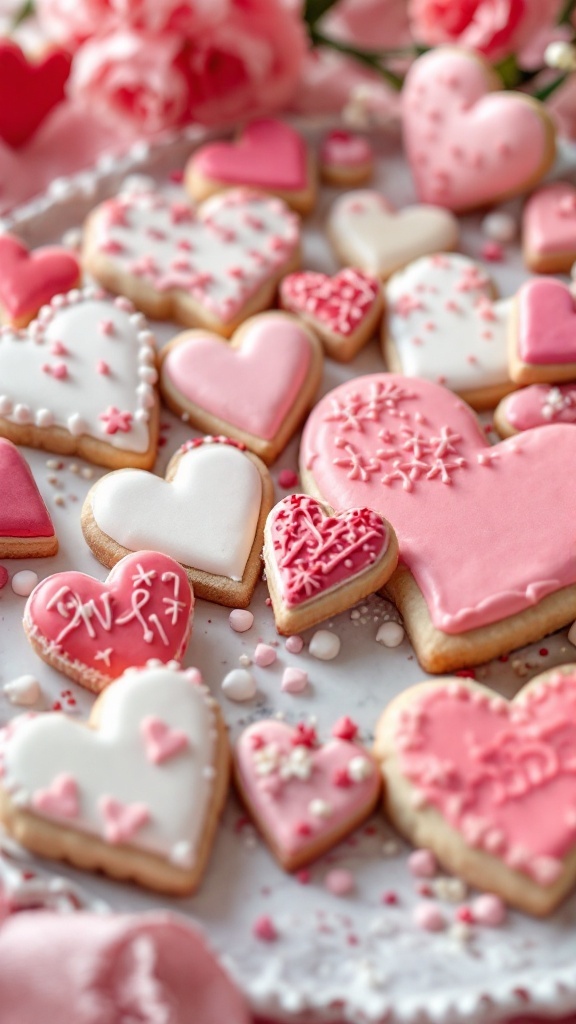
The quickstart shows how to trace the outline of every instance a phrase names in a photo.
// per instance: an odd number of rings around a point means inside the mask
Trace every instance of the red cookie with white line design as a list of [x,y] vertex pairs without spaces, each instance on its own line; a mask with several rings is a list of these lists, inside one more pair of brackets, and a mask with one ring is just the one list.
[[3,768],[0,784],[0,818],[10,835],[35,854],[65,861],[85,870],[100,870],[117,879],[137,881],[140,885],[169,894],[184,895],[194,891],[202,878],[228,787],[230,757],[226,731],[219,709],[202,683],[197,669],[181,670],[175,661],[164,665],[155,660],[141,667],[129,669],[97,699],[88,722],[82,724],[61,713],[23,715],[13,720],[0,734],[0,752]]
[[340,362],[349,362],[371,338],[377,330],[383,311],[382,289],[378,280],[369,274],[352,268],[346,268],[332,277],[321,273],[310,271],[296,272],[283,279],[280,288],[280,302],[283,308],[297,315],[317,332],[328,356]]
[[194,596],[185,571],[175,560],[159,552],[143,550],[126,556],[112,570],[104,584],[90,576],[74,571],[57,573],[41,581],[32,592],[26,604],[23,625],[32,647],[43,660],[93,692],[99,692],[129,668],[144,665],[151,658],[164,663],[182,659],[191,634]]
[[81,270],[77,257],[70,251],[59,246],[43,247],[31,253],[16,236],[5,234],[0,237],[0,322],[7,323],[16,328],[24,327],[35,317],[42,306],[50,302],[55,295],[65,293],[79,285]]
[[396,568],[398,560],[398,543],[393,528],[382,515],[368,508],[356,508],[335,516],[328,506],[306,495],[296,494],[285,498],[274,507],[268,517],[265,530],[264,558],[268,585],[278,632],[284,635],[295,634],[347,609],[384,586]]

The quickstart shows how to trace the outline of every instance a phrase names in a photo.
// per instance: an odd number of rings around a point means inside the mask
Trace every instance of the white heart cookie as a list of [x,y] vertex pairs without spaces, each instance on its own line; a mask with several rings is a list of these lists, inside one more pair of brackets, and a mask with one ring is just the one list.
[[388,315],[384,341],[384,354],[388,367],[407,376],[420,377],[444,385],[468,398],[472,404],[483,406],[482,392],[503,394],[512,389],[508,375],[507,337],[511,300],[493,301],[494,290],[490,279],[474,261],[459,254],[438,254],[419,259],[392,277],[386,288]]
[[348,191],[337,199],[330,211],[327,227],[329,237],[337,253],[344,262],[384,279],[421,255],[457,248],[459,235],[458,222],[452,213],[440,207],[429,205],[416,205],[396,211],[381,193],[371,190]]
[[[175,663],[159,666],[151,661],[145,669],[129,670],[98,698],[88,728],[60,713],[17,718],[2,734],[0,745],[3,767],[0,795],[0,813],[10,832],[31,849],[44,851],[38,836],[44,835],[48,855],[66,857],[84,868],[87,864],[115,873],[114,865],[125,864],[123,876],[134,877],[143,884],[169,891],[189,891],[199,878],[208,853],[226,787],[227,743],[216,705],[199,681],[198,670],[179,671]],[[217,776],[220,768],[224,774],[224,786]],[[78,836],[73,843],[68,839],[71,832]],[[58,836],[63,847],[58,855]]]
[[144,318],[127,299],[107,297],[101,289],[87,288],[55,297],[49,305],[42,308],[37,319],[24,329],[0,328],[0,434],[18,443],[68,454],[78,454],[99,464],[113,467],[125,465],[150,466],[156,455],[158,424],[158,401],[156,393],[155,340]]

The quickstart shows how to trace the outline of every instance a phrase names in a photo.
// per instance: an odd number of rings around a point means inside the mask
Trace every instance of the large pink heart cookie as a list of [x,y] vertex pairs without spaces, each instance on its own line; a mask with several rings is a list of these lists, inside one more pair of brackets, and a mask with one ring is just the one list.
[[543,106],[529,96],[499,90],[502,84],[491,67],[478,55],[454,48],[437,48],[421,56],[410,68],[403,91],[403,128],[405,148],[420,199],[459,211],[484,206],[503,198],[527,191],[539,181],[551,166],[555,158],[554,127]]
[[[0,817],[10,833],[22,844],[40,855],[69,860],[80,868],[101,869],[118,878],[127,878],[163,892],[185,894],[197,887],[204,869],[227,790],[229,758],[226,731],[216,704],[199,681],[198,670],[181,671],[175,662],[162,666],[155,660],[138,669],[132,667],[97,699],[87,726],[59,713],[20,716],[0,734],[2,773],[0,788]],[[162,758],[150,742],[152,730],[165,736]]]
[[258,314],[244,323],[229,344],[218,336],[200,331],[189,331],[177,336],[162,352],[161,387],[166,402],[176,413],[207,434],[224,434],[238,439],[269,464],[285,446],[313,401],[320,382],[323,362],[321,349],[315,334],[289,315],[280,312]]
[[539,188],[527,201],[523,214],[523,248],[525,261],[529,269],[538,273],[568,273],[576,260],[576,189],[573,184],[566,182],[556,182]]
[[17,448],[11,442],[0,438],[0,491],[2,498],[0,505],[0,557],[33,557],[55,555],[58,550],[58,542],[49,513],[39,491],[29,466]]
[[336,725],[334,738],[320,747],[313,728],[303,725],[294,728],[274,720],[265,720],[255,723],[244,731],[237,742],[234,761],[236,782],[241,795],[276,857],[285,870],[292,871],[315,859],[356,827],[373,809],[379,794],[380,782],[375,764],[370,754],[353,741],[356,730],[348,718]]
[[83,264],[105,287],[130,297],[143,312],[156,319],[173,319],[187,326],[204,326],[228,337],[246,317],[270,305],[278,280],[299,265],[299,221],[282,200],[243,189],[235,189],[213,197],[196,210],[186,201],[176,200],[153,191],[120,194],[96,207],[86,225],[83,253]]
[[576,380],[576,300],[571,290],[559,280],[542,278],[527,281],[518,292],[515,303],[515,313],[510,334],[509,357],[509,368],[511,379],[520,384],[551,383]]
[[97,693],[130,667],[144,665],[151,657],[165,663],[183,657],[191,632],[194,597],[185,572],[180,565],[168,556],[152,551],[140,551],[126,557],[115,566],[104,583],[82,573],[70,571],[55,574],[40,582],[29,597],[24,614],[24,628],[33,647],[42,658],[87,688]]
[[[470,408],[444,388],[420,379],[383,374],[355,378],[326,395],[313,410],[304,430],[301,452],[301,471],[305,488],[339,510],[365,505],[385,514],[393,524],[400,544],[400,566],[386,587],[402,610],[420,661],[430,671],[442,671],[489,659],[572,621],[576,615],[576,556],[573,515],[576,504],[576,484],[566,468],[576,456],[576,433],[571,426],[558,424],[490,446]],[[535,480],[545,481],[545,486],[535,486]]]
[[551,912],[576,882],[576,666],[571,665],[539,675],[511,704],[480,685],[459,679],[421,684],[402,693],[385,711],[376,730],[376,755],[381,761],[385,784],[385,807],[397,828],[417,845],[433,849],[447,868],[474,885],[500,895],[526,911],[540,915]]
[[6,234],[0,237],[0,319],[17,327],[25,326],[37,313],[41,306],[48,303],[56,294],[65,293],[77,285],[80,278],[80,267],[77,259],[73,253],[61,247],[43,247],[31,253],[21,241],[12,235]]

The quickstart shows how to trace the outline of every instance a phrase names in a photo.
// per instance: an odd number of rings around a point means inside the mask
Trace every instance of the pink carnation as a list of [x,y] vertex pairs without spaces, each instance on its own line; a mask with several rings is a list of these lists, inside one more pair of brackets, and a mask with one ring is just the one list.
[[36,6],[40,25],[48,38],[72,49],[95,35],[102,35],[117,29],[133,28],[145,32],[180,31],[192,34],[202,31],[227,15],[232,0],[37,0]]

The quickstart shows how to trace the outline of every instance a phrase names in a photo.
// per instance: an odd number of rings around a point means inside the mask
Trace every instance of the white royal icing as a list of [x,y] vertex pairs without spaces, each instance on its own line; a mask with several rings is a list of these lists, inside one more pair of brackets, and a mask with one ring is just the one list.
[[258,469],[246,454],[230,444],[206,443],[190,449],[182,455],[174,478],[170,483],[146,471],[126,470],[110,473],[99,482],[92,495],[92,512],[99,529],[129,550],[149,549],[161,551],[186,566],[235,580],[242,579],[255,536],[262,497],[262,481]]

